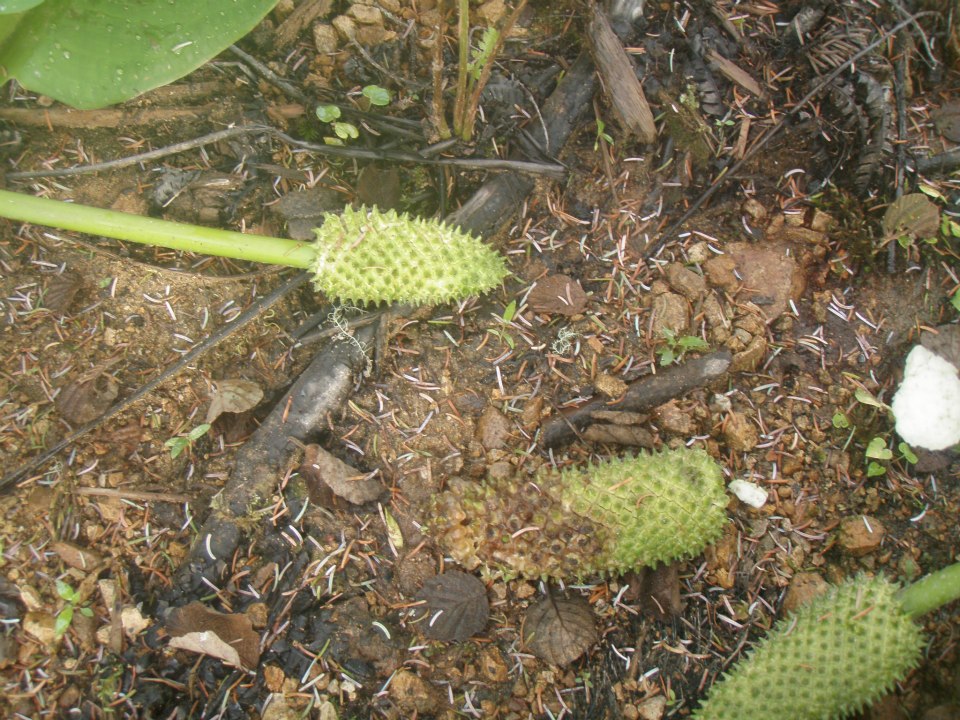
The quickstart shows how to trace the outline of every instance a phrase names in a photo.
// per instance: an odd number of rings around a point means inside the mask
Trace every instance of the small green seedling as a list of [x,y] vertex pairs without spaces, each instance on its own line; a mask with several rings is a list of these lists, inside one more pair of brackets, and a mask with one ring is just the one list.
[[598,151],[601,141],[610,146],[614,145],[614,139],[605,129],[605,123],[601,118],[596,118],[596,137],[594,147],[594,151]]
[[[327,124],[333,129],[335,137],[329,136],[324,137],[325,143],[331,145],[343,145],[345,141],[359,138],[359,130],[354,124],[340,120],[342,113],[341,108],[334,104],[322,104],[316,107],[315,114],[320,121]],[[390,104],[391,96],[389,90],[375,85],[368,85],[361,90],[361,94],[370,106],[384,106]]]
[[704,351],[709,349],[709,344],[700,337],[686,335],[678,337],[672,330],[665,328],[661,331],[665,344],[656,349],[656,354],[660,356],[660,366],[666,366],[676,362],[680,362],[686,353],[692,351]]
[[836,586],[776,624],[767,637],[712,688],[709,697],[693,715],[694,720],[809,720],[841,718],[856,712],[891,690],[920,660],[926,643],[921,626],[916,622],[921,616],[960,597],[960,563],[928,575],[902,590],[882,576],[860,576]]
[[56,580],[56,590],[59,597],[65,601],[64,607],[60,610],[55,619],[54,630],[55,637],[59,639],[67,632],[73,620],[74,615],[77,610],[86,617],[93,617],[93,612],[89,607],[80,606],[82,599],[78,591],[65,581]]
[[204,423],[197,426],[185,435],[181,435],[170,438],[164,444],[165,447],[169,448],[171,459],[175,459],[185,450],[189,450],[195,442],[209,431],[211,426],[209,423]]
[[[865,455],[870,461],[867,468],[867,477],[876,477],[886,473],[887,467],[877,461],[888,461],[894,459],[894,453],[887,445],[886,439],[881,436],[874,436],[868,444],[865,450]],[[906,442],[900,441],[897,446],[899,453],[898,458],[913,464],[918,463],[918,458]]]

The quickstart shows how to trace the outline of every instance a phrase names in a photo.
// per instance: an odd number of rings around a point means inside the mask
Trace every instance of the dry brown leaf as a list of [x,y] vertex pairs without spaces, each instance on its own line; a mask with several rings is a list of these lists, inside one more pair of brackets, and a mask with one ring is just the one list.
[[97,566],[103,561],[102,556],[94,551],[82,548],[74,544],[63,541],[57,541],[52,544],[52,549],[61,559],[64,563],[73,568],[88,571]]
[[307,485],[311,502],[328,508],[332,503],[331,493],[353,504],[363,504],[377,499],[383,491],[383,486],[377,478],[359,471],[331,454],[317,445],[311,444],[306,447],[303,461],[299,470]]
[[489,618],[489,605],[484,584],[475,576],[459,571],[449,571],[440,575],[424,580],[423,587],[415,598],[426,603],[417,609],[417,616],[424,619],[418,626],[426,637],[437,640],[461,642],[483,630]]
[[253,629],[249,617],[244,614],[225,614],[210,609],[198,602],[192,602],[186,606],[172,609],[166,620],[166,630],[171,636],[170,647],[206,654],[220,659],[228,664],[248,670],[254,669],[259,661],[259,636]]
[[597,641],[598,637],[594,615],[588,603],[581,599],[568,599],[547,597],[529,608],[524,616],[522,632],[524,643],[536,656],[550,663],[560,666],[565,666],[579,657]]
[[251,381],[239,379],[225,379],[215,383],[210,406],[207,413],[205,423],[211,423],[224,413],[242,413],[255,407],[263,398],[263,391],[257,383]]
[[886,239],[895,239],[901,237],[907,237],[913,240],[937,236],[940,226],[940,209],[922,193],[912,193],[903,196],[894,201],[887,209],[882,220],[882,229]]
[[62,417],[72,423],[79,425],[85,424],[98,417],[109,408],[118,395],[119,391],[119,385],[113,377],[105,373],[100,373],[95,379],[75,382],[64,387],[58,395],[55,402]]
[[528,303],[533,310],[538,313],[552,313],[570,316],[583,312],[587,301],[587,297],[578,281],[564,275],[553,275],[538,280],[528,296]]

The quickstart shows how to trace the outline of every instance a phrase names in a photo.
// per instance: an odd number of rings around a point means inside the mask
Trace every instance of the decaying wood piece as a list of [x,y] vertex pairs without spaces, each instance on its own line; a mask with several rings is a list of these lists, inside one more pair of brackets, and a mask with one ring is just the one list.
[[340,409],[352,390],[357,374],[365,368],[368,360],[360,345],[369,345],[375,334],[375,325],[357,329],[354,337],[335,342],[319,353],[248,441],[238,450],[234,470],[200,531],[197,541],[175,575],[174,592],[190,593],[202,585],[202,577],[217,583],[225,561],[231,558],[249,521],[249,511],[261,509],[273,494],[276,485],[287,469],[293,450],[291,438],[302,442],[323,425],[327,415]]
[[642,144],[652,144],[656,138],[656,128],[653,116],[640,83],[636,76],[634,66],[623,46],[600,7],[595,4],[588,32],[592,54],[606,90],[607,95],[620,122],[627,131],[636,135]]
[[594,398],[581,406],[567,410],[549,419],[542,427],[541,442],[546,447],[554,447],[573,440],[582,430],[596,422],[595,414],[599,411],[619,411],[644,412],[652,409],[695,388],[703,387],[726,373],[733,358],[729,351],[723,350],[700,357],[669,368],[654,375],[649,375],[632,382],[623,397],[611,403],[602,398]]

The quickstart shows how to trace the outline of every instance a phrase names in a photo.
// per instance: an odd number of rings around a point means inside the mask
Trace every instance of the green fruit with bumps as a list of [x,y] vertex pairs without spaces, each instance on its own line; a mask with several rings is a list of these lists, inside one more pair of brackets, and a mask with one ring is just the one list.
[[479,294],[497,285],[507,273],[503,257],[468,233],[432,220],[415,219],[392,210],[384,212],[374,208],[347,209],[341,214],[328,214],[321,227],[316,229],[316,258],[313,266],[315,287],[326,295],[343,301],[360,303],[401,302],[416,304],[438,304]]
[[707,700],[693,717],[698,720],[832,720],[860,710],[883,695],[918,662],[924,642],[923,633],[897,595],[897,586],[882,577],[869,578],[861,576],[833,588],[780,622],[750,655],[713,687]]
[[468,569],[483,568],[490,575],[507,578],[578,578],[618,574],[695,555],[719,536],[726,521],[727,498],[720,467],[703,451],[684,448],[600,463],[584,469],[542,473],[532,480],[489,478],[485,483],[456,482],[435,501],[432,528],[441,546]]

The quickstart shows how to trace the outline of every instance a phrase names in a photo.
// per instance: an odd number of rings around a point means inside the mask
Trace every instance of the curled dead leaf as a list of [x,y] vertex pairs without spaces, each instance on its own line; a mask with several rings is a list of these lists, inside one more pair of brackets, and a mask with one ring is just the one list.
[[170,647],[209,655],[222,660],[227,664],[249,670],[255,668],[259,661],[259,635],[253,630],[250,618],[244,614],[225,614],[210,609],[198,602],[192,602],[188,605],[171,610],[166,620],[166,630],[171,636]]
[[223,413],[242,413],[255,407],[263,398],[263,392],[257,383],[251,381],[239,379],[226,379],[214,383],[214,389],[205,422],[210,424]]
[[307,485],[311,502],[327,508],[333,504],[331,494],[344,499],[353,504],[363,504],[377,499],[383,491],[383,486],[374,475],[363,473],[337,458],[316,444],[306,446],[303,460],[299,470]]

